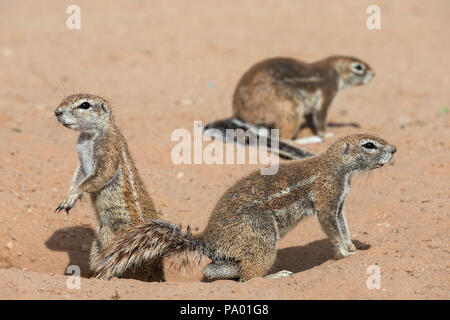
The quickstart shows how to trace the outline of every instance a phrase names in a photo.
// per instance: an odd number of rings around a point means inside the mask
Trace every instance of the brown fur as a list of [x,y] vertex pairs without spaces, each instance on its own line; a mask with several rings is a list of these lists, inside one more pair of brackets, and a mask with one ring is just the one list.
[[[244,281],[254,277],[266,275],[274,262],[279,240],[306,217],[316,214],[324,231],[331,241],[337,258],[342,258],[354,253],[356,249],[350,239],[343,210],[345,200],[350,187],[350,181],[353,174],[378,168],[391,160],[397,149],[378,137],[363,134],[349,136],[339,140],[324,153],[318,156],[282,164],[276,175],[260,175],[259,170],[240,180],[224,194],[215,206],[205,230],[199,235],[191,236],[189,232],[183,233],[172,224],[154,220],[144,223],[132,233],[122,235],[108,245],[99,257],[99,263],[95,271],[97,276],[108,279],[119,274],[130,266],[193,251],[198,254],[207,256],[213,261],[203,269],[205,280],[226,279],[237,279]],[[288,272],[276,274],[275,278],[285,276]]]
[[[83,193],[90,193],[99,226],[97,236],[92,245],[90,260],[92,270],[102,249],[118,234],[128,232],[128,229],[148,219],[154,219],[159,217],[152,200],[145,187],[131,156],[125,139],[114,122],[108,102],[101,97],[85,94],[76,94],[68,97],[62,101],[55,111],[58,120],[66,126],[81,132],[77,146],[79,157],[79,165],[76,171],[67,199],[62,202],[56,210],[60,211],[65,209],[67,213]],[[164,280],[162,261],[158,260],[131,270],[124,271],[123,276],[144,280]],[[91,106],[87,109],[81,108],[82,102],[88,102]]]
[[[322,137],[326,130],[326,121],[328,109],[339,90],[348,87],[368,83],[374,74],[369,65],[354,57],[338,56],[333,56],[323,60],[310,64],[290,58],[270,58],[254,65],[242,76],[235,90],[233,101],[233,117],[239,120],[252,125],[280,130],[280,139],[295,139],[305,117],[315,134]],[[352,69],[352,64],[359,63],[363,67],[362,71]]]

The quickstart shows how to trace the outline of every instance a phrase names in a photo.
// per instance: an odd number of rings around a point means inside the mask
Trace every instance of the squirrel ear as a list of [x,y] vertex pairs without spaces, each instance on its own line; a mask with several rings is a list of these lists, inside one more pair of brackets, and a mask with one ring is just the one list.
[[107,114],[110,115],[111,113],[111,111],[109,107],[103,103],[101,105],[102,110]]
[[343,147],[342,148],[342,155],[347,155],[349,153],[350,149],[350,144],[346,142],[345,142]]

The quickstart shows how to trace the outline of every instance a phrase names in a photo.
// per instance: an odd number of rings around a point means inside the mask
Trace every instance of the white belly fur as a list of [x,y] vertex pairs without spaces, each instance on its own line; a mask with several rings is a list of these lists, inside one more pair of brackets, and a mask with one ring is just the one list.
[[94,154],[94,143],[95,139],[91,136],[86,136],[82,133],[77,144],[77,148],[79,159],[80,164],[83,172],[85,176],[87,176],[93,173],[95,165]]
[[308,115],[319,109],[322,103],[323,98],[322,95],[322,90],[319,89],[314,92],[310,92],[302,90],[300,90],[300,97],[301,97],[299,106],[299,110],[301,115],[304,116]]

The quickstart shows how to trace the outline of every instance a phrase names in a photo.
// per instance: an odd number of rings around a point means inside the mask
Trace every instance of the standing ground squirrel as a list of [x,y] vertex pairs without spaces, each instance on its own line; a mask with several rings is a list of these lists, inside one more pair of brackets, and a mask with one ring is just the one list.
[[242,76],[235,90],[233,101],[233,117],[209,123],[204,129],[219,129],[225,136],[225,129],[249,129],[249,127],[259,128],[280,129],[279,136],[282,140],[295,139],[300,130],[301,125],[304,118],[317,136],[297,140],[298,143],[321,142],[325,134],[327,113],[329,107],[339,90],[345,88],[369,83],[375,74],[368,64],[354,57],[340,56],[333,56],[311,64],[306,63],[290,58],[270,58],[254,65]]
[[[335,143],[323,154],[305,159],[288,162],[281,165],[276,175],[261,175],[257,171],[242,179],[225,192],[216,205],[205,229],[201,234],[191,236],[189,226],[186,234],[171,223],[155,220],[149,221],[138,226],[128,233],[120,235],[103,250],[98,260],[99,264],[95,268],[96,277],[108,279],[114,276],[120,276],[122,272],[131,266],[173,256],[181,257],[182,264],[188,263],[187,254],[193,251],[200,256],[205,255],[213,261],[203,269],[204,280],[229,279],[238,279],[242,281],[267,274],[275,261],[279,240],[305,218],[316,214],[323,230],[331,241],[337,258],[343,258],[357,251],[351,240],[343,210],[345,200],[350,188],[350,181],[353,174],[381,167],[393,158],[396,148],[380,138],[363,134],[359,134],[342,138]],[[280,278],[293,274],[288,271],[282,271],[268,277]]]
[[[104,98],[87,94],[75,94],[65,98],[54,111],[58,121],[68,128],[81,132],[77,144],[79,163],[66,199],[58,206],[57,211],[64,210],[68,213],[83,193],[90,193],[99,226],[97,236],[92,245],[90,256],[90,265],[92,269],[100,252],[115,236],[129,227],[149,219],[156,219],[160,217],[156,210],[152,200],[146,189],[128,150],[127,142],[115,124],[109,104]],[[161,258],[132,271],[123,274],[123,276],[147,281],[154,280],[164,280]]]

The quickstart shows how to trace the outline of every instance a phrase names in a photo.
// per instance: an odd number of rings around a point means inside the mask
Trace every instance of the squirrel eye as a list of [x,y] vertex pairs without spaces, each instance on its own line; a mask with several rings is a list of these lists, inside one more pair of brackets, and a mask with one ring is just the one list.
[[85,109],[89,109],[91,107],[90,103],[86,102],[82,103],[78,108]]
[[363,144],[363,147],[367,149],[377,149],[377,148],[372,142],[368,142],[368,143]]
[[364,70],[364,66],[362,64],[358,63],[354,63],[353,65],[352,63],[352,68],[354,72],[358,73],[362,73]]

